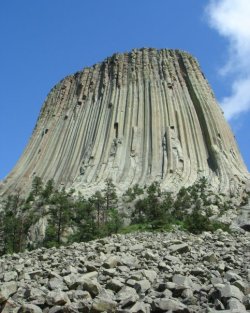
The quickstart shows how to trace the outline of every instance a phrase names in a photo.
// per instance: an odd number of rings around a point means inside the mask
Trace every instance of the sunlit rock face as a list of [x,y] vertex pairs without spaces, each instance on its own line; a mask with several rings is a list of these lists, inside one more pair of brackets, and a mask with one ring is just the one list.
[[120,192],[135,184],[146,185],[154,181],[159,181],[165,190],[175,190],[191,184],[204,175],[216,190],[235,193],[248,178],[248,172],[243,162],[233,135],[197,62],[190,54],[177,50],[135,49],[128,53],[116,54],[100,63],[65,78],[51,90],[43,106],[31,138],[23,154],[15,167],[3,182],[2,193],[19,189],[28,190],[34,176],[40,176],[44,181],[53,178],[58,186],[72,187],[80,191],[92,192],[103,187],[106,178],[112,178]]

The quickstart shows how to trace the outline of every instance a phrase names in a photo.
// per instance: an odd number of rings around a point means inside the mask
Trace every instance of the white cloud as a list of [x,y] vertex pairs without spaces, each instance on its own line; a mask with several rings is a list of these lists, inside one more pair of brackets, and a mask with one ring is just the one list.
[[234,80],[232,86],[231,95],[222,99],[221,104],[227,118],[231,119],[238,116],[242,113],[250,110],[250,0],[210,0],[207,10],[207,14],[210,26],[218,31],[220,35],[228,39],[229,43],[226,57],[227,59],[225,64],[220,72],[224,75],[234,74]]
[[239,79],[234,82],[232,88],[232,95],[228,97],[226,97],[221,101],[221,105],[224,110],[226,118],[229,119],[238,115],[250,109],[250,78],[245,78],[241,80]]

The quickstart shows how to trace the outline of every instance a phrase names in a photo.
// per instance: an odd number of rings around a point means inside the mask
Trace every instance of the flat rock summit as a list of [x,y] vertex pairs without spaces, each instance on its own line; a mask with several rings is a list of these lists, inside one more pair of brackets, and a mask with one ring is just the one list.
[[118,53],[95,65],[65,78],[52,89],[44,103],[31,138],[23,154],[15,167],[3,182],[0,193],[12,192],[18,189],[28,190],[34,177],[39,175],[45,182],[52,178],[58,186],[72,187],[77,190],[92,192],[103,186],[105,179],[111,178],[121,192],[135,184],[144,185],[154,181],[159,181],[163,189],[175,191],[181,187],[193,184],[199,178],[206,177],[211,185],[219,191],[235,194],[238,190],[249,178],[249,174],[240,155],[235,139],[196,60],[188,53],[177,50],[143,48],[135,49],[128,53]]

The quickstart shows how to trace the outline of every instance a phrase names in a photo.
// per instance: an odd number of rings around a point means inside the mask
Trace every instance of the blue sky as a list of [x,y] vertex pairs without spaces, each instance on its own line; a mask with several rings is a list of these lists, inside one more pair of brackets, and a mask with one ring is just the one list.
[[122,52],[141,47],[176,48],[188,51],[197,57],[201,66],[225,112],[235,134],[246,164],[250,168],[249,142],[250,136],[249,114],[250,102],[250,26],[248,20],[250,13],[250,0],[209,0],[205,1],[189,0],[135,0],[93,0],[89,1],[77,0],[2,0],[0,6],[0,164],[0,178],[4,177],[14,166],[26,145],[31,134],[43,102],[53,85],[66,76],[102,60],[115,52]]

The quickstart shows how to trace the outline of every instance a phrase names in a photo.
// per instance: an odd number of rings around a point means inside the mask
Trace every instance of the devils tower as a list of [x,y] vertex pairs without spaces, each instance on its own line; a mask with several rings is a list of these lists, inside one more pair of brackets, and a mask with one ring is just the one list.
[[222,192],[235,193],[240,185],[244,184],[249,175],[240,154],[234,137],[215,99],[214,95],[195,58],[184,51],[161,49],[133,49],[130,53],[115,54],[102,62],[67,77],[57,84],[49,93],[43,105],[36,125],[30,140],[18,163],[3,182],[1,193],[28,189],[34,177],[39,176],[45,181],[53,178],[57,186],[73,187],[77,190],[88,191],[100,188],[104,183],[106,178],[112,178],[120,192],[135,184],[144,185],[154,181],[159,181],[165,190],[175,190],[193,183],[201,177],[206,177],[213,187]]

